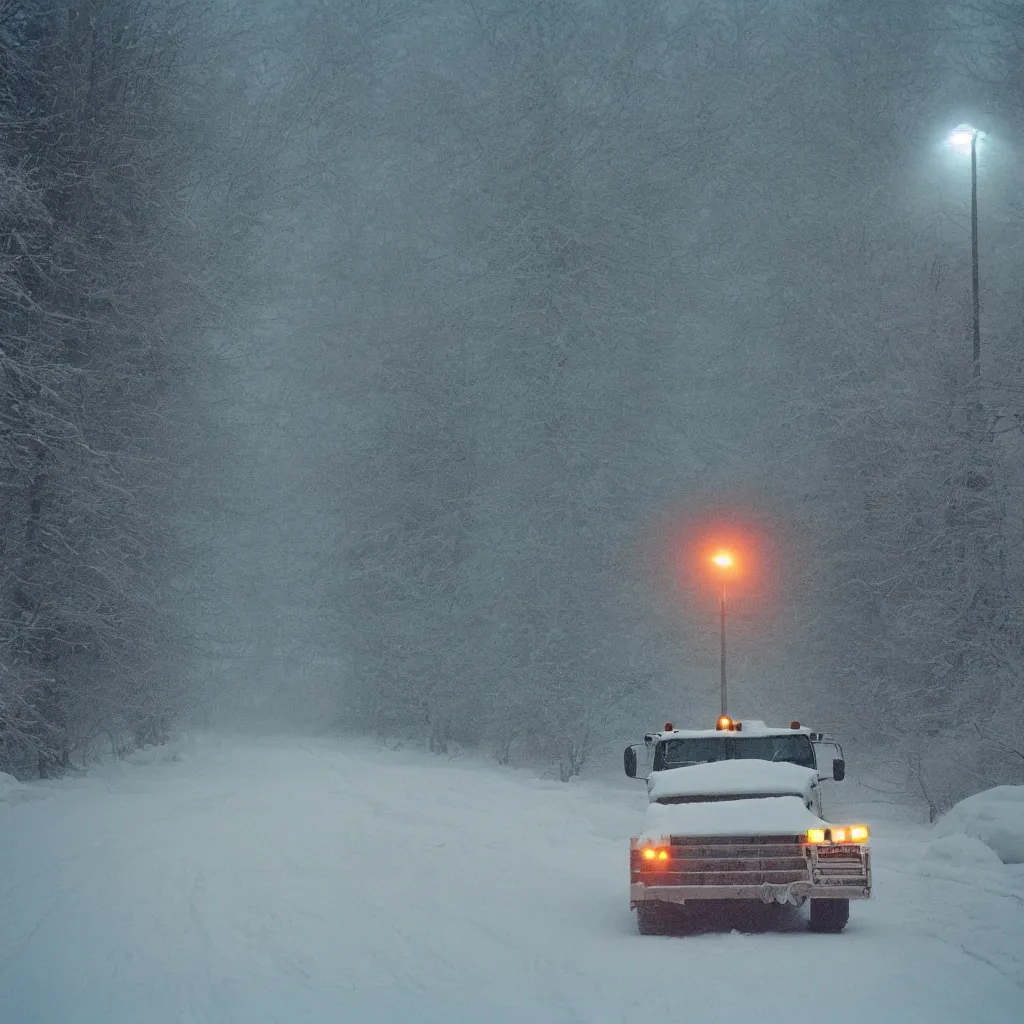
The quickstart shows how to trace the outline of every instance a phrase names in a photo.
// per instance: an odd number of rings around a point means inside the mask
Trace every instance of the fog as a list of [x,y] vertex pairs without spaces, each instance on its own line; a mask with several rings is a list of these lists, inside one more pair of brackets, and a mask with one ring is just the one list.
[[[747,558],[728,588],[729,708],[740,715],[826,727],[936,809],[989,784],[1024,781],[1021,640],[1022,218],[1019,150],[1024,137],[1024,10],[999,0],[657,2],[653,0],[402,0],[188,5],[171,15],[142,0],[111,4],[165,60],[157,96],[73,89],[59,116],[95,140],[71,153],[49,135],[42,102],[85,48],[74,19],[97,4],[12,2],[2,47],[24,76],[2,101],[34,122],[2,151],[10,238],[36,224],[35,260],[75,254],[92,278],[27,275],[13,242],[5,256],[10,366],[47,368],[46,393],[8,366],[4,619],[0,768],[29,778],[182,728],[339,731],[536,766],[565,779],[607,764],[617,748],[663,720],[703,726],[719,711],[719,591],[700,552],[719,538],[741,538]],[[971,159],[947,140],[961,122],[984,129],[977,150],[981,359],[972,367]],[[111,567],[98,571],[78,501],[104,473],[118,489],[101,518]],[[140,44],[118,34],[115,15],[94,21],[89,46],[119,55],[128,84]],[[117,151],[134,167],[131,204],[119,189]],[[43,394],[54,393],[64,430],[49,429]],[[79,397],[82,377],[109,382],[94,401]],[[126,535],[139,552],[122,566]]]

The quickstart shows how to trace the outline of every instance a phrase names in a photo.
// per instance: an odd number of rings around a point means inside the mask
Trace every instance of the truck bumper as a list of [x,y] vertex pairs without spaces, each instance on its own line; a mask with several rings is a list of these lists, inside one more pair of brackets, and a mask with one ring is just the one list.
[[774,903],[800,905],[808,898],[841,899],[869,899],[871,893],[870,886],[861,884],[846,884],[840,885],[816,884],[808,880],[778,884],[772,883],[737,885],[654,886],[637,883],[630,884],[630,907],[645,901],[657,901],[681,904],[691,900],[758,900],[766,904]]

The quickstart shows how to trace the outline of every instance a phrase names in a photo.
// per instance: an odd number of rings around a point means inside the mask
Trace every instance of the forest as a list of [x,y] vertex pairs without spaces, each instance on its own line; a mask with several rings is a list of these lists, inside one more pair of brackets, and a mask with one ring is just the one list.
[[[565,781],[617,759],[619,747],[661,722],[710,724],[718,710],[719,595],[691,554],[700,537],[743,536],[752,570],[729,587],[730,708],[774,722],[799,719],[842,736],[854,763],[883,766],[893,792],[922,800],[932,818],[969,792],[1024,780],[1024,190],[1024,5],[1008,0],[318,0],[0,0],[0,772],[49,779],[192,728],[335,731],[536,767]],[[979,358],[973,352],[972,223],[977,223]],[[976,162],[947,141],[961,123],[977,127]]]

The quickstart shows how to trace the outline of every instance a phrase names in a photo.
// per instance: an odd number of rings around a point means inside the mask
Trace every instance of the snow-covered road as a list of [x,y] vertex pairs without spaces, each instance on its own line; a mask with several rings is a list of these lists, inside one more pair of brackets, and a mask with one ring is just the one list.
[[1,1024],[228,1024],[360,1022],[419,1024],[673,1021],[844,1022],[1018,1022],[1024,1018],[1024,873],[997,863],[968,863],[971,852],[949,842],[936,844],[923,827],[874,821],[875,900],[853,905],[850,927],[840,936],[807,933],[803,911],[781,910],[676,937],[642,938],[627,904],[627,845],[642,819],[644,789],[592,781],[567,786],[512,769],[328,740],[206,740],[181,761],[109,767],[82,779],[34,785],[36,799],[0,806],[0,1016]]

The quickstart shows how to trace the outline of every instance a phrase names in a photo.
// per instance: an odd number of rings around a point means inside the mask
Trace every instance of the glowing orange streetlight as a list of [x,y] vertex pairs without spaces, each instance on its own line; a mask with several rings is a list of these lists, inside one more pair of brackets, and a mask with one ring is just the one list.
[[721,582],[720,603],[720,629],[721,645],[720,668],[721,716],[727,716],[726,650],[726,581],[730,573],[736,566],[735,558],[729,550],[719,549],[711,557],[711,562],[718,571]]

